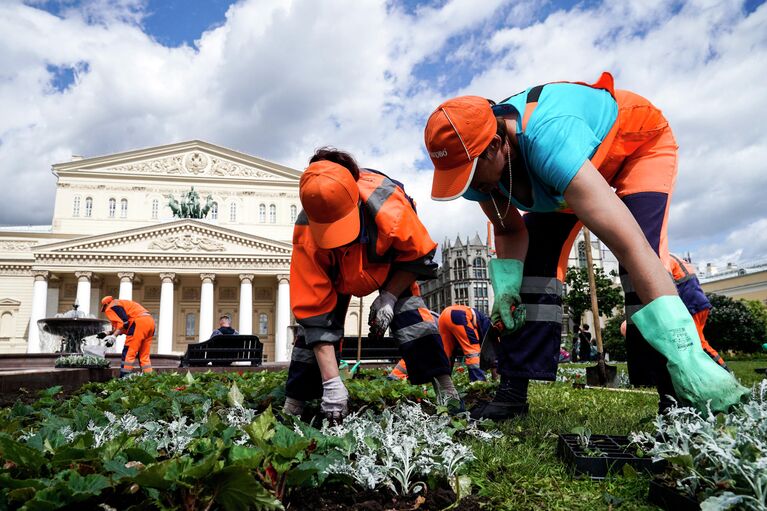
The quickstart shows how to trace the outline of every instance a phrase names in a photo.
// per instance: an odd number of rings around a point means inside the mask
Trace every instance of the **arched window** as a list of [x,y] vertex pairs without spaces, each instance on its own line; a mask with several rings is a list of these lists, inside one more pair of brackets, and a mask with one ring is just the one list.
[[466,261],[462,258],[455,259],[455,262],[454,278],[457,280],[462,280],[467,278],[467,272]]
[[80,206],[81,200],[79,195],[74,197],[73,204],[73,216],[75,217],[79,217],[80,213]]
[[91,217],[92,215],[93,199],[90,197],[86,197],[85,202],[85,217]]
[[218,204],[217,202],[213,202],[210,211],[210,216],[211,220],[217,220],[218,218]]
[[152,202],[151,218],[154,219],[158,219],[159,213],[159,200],[155,198]]
[[487,278],[486,263],[484,259],[480,257],[476,257],[473,262],[474,270],[474,278],[483,279]]
[[10,312],[4,312],[0,317],[0,338],[8,338],[12,337],[13,333],[13,314]]
[[108,214],[109,218],[113,218],[115,217],[116,209],[116,201],[113,197],[108,200]]
[[295,223],[296,219],[297,219],[297,206],[295,205],[291,205],[290,208],[290,223]]
[[121,210],[120,214],[121,218],[127,218],[128,204],[128,203],[127,199],[123,198],[122,200],[121,198]]
[[259,316],[259,334],[263,335],[267,335],[268,333],[268,315],[265,313],[261,313]]
[[276,222],[276,205],[272,204],[269,207],[269,222],[273,224],[277,223]]
[[230,222],[236,222],[237,216],[237,204],[233,202],[233,203],[230,204]]
[[262,223],[266,223],[266,205],[264,204],[260,204],[259,207],[259,222]]

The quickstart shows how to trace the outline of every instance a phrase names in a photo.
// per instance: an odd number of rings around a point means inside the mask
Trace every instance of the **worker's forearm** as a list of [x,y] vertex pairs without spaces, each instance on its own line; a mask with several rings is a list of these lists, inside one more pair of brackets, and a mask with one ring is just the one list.
[[508,230],[502,233],[496,233],[496,252],[498,258],[507,259],[516,259],[524,262],[527,253],[529,241],[529,236],[526,228],[514,230]]
[[394,270],[388,279],[383,289],[397,297],[401,296],[405,290],[406,290],[415,282],[417,278],[416,274],[402,270]]

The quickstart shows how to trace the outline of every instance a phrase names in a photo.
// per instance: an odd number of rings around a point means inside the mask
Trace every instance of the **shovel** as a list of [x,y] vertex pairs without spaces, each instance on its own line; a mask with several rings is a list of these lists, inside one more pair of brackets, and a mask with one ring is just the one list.
[[587,264],[591,304],[595,334],[597,342],[597,366],[586,367],[586,378],[588,386],[617,387],[618,382],[617,375],[617,367],[605,364],[599,316],[598,305],[591,247],[590,233],[588,229],[584,227],[584,240],[586,247]]

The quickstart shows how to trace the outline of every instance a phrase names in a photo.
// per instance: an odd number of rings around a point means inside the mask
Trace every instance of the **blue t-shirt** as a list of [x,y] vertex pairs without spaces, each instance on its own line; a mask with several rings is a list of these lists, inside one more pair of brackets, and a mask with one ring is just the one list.
[[[513,96],[501,104],[513,106],[519,114],[517,137],[520,148],[520,156],[526,168],[532,187],[533,205],[523,205],[512,197],[513,206],[525,211],[550,212],[565,209],[564,191],[585,161],[591,158],[602,141],[607,136],[617,117],[617,103],[608,91],[571,83],[553,83],[543,86],[538,103],[529,120],[525,132],[521,131],[521,119],[525,109],[528,90]],[[490,201],[490,195],[479,192],[469,187],[462,197],[474,201]],[[509,196],[505,186],[500,184],[501,193]]]

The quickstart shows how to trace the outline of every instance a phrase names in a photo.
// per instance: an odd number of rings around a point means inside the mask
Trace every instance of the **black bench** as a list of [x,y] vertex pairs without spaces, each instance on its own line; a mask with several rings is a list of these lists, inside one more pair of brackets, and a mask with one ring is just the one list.
[[180,367],[203,366],[215,366],[219,367],[230,366],[234,363],[250,362],[250,366],[258,366],[262,364],[263,358],[263,345],[256,335],[217,335],[206,341],[188,345],[187,350],[181,360]]
[[[381,360],[396,363],[401,357],[397,341],[392,337],[376,338],[362,337],[361,360]],[[344,337],[341,352],[341,358],[347,361],[357,360],[357,337]]]

